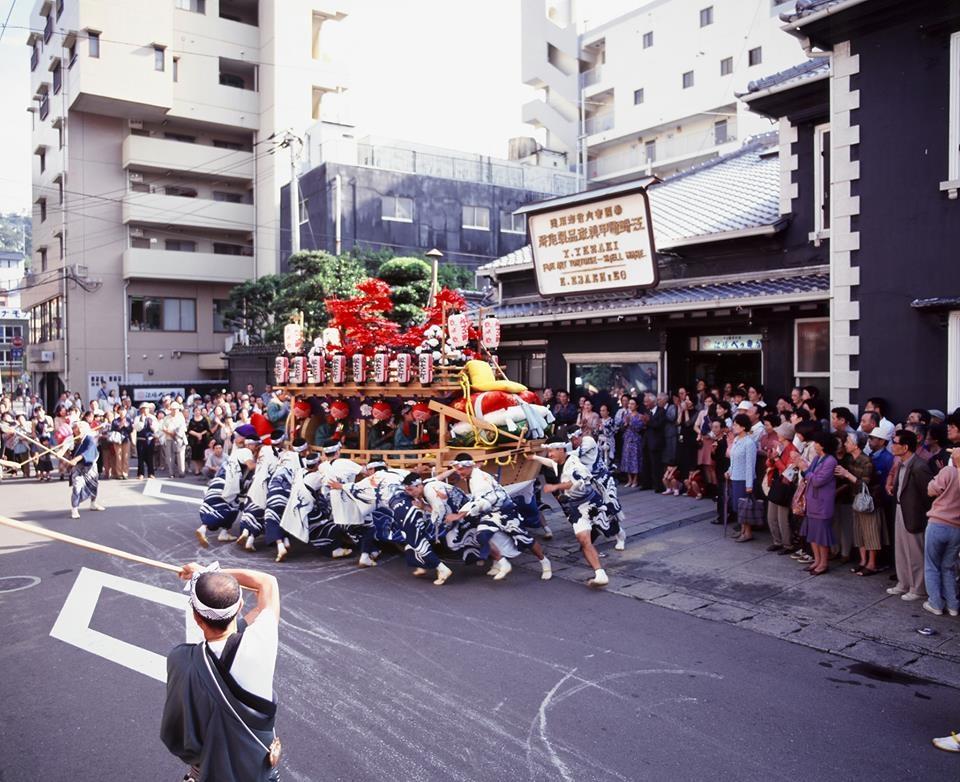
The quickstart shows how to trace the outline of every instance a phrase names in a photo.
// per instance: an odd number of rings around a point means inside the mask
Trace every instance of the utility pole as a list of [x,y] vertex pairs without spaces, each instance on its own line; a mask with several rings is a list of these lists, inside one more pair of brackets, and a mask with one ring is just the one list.
[[290,175],[289,194],[291,255],[300,251],[299,216],[299,183],[297,171],[297,145],[302,146],[302,139],[288,130],[284,135],[280,147],[287,147],[290,153]]

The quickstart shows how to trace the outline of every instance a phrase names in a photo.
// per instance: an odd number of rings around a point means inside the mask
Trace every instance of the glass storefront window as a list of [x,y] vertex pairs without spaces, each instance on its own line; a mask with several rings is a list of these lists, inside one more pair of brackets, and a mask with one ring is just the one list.
[[795,376],[818,377],[828,376],[830,369],[830,344],[829,319],[825,318],[811,318],[795,320]]
[[660,390],[659,357],[658,353],[601,354],[569,354],[565,356],[568,366],[569,390],[574,397],[585,394],[592,395],[602,392],[607,392],[615,396],[622,391],[631,395],[637,395],[649,391],[655,393]]

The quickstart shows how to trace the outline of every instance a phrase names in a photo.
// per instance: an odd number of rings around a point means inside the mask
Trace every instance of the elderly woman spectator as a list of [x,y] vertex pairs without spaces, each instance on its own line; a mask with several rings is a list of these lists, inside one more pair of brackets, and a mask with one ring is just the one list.
[[852,562],[853,534],[854,521],[852,504],[854,499],[854,486],[839,472],[849,468],[853,458],[846,451],[846,430],[834,433],[834,440],[837,449],[835,454],[838,463],[836,471],[835,504],[832,531],[835,542],[833,549],[833,554],[843,559],[844,563]]
[[639,475],[642,470],[642,440],[644,428],[644,421],[642,416],[639,412],[636,398],[630,398],[628,402],[622,425],[623,429],[622,451],[620,463],[620,468],[627,476],[626,486],[636,488],[639,484]]
[[[741,499],[753,497],[754,481],[756,470],[756,459],[757,449],[755,441],[749,435],[751,424],[748,416],[742,413],[735,416],[733,423],[734,439],[727,455],[729,459],[730,466],[726,476],[731,481],[731,506],[736,514]],[[735,538],[735,542],[746,542],[753,539],[751,525],[740,518],[741,530],[739,537]]]
[[816,431],[811,437],[816,455],[811,463],[805,469],[804,475],[807,485],[805,497],[806,505],[806,513],[801,528],[801,533],[810,545],[813,551],[814,562],[806,568],[812,575],[820,575],[827,572],[830,549],[834,544],[832,527],[835,505],[835,472],[838,462],[833,454],[835,450],[835,439],[833,435],[822,431]]
[[958,597],[956,575],[958,553],[960,553],[960,449],[954,449],[951,455],[950,463],[943,467],[933,480],[929,482],[927,489],[929,496],[934,498],[928,517],[924,548],[924,581],[929,599],[922,604],[924,609],[936,615],[942,615],[945,609],[953,617],[960,615],[960,601]]
[[[871,576],[877,573],[877,553],[883,546],[883,526],[876,498],[882,488],[872,461],[863,451],[868,438],[864,432],[848,431],[844,443],[846,458],[844,462],[838,465],[835,471],[838,481],[844,481],[849,485],[852,493],[851,506],[853,517],[853,545],[859,549],[859,564],[851,568],[851,572],[859,576]],[[854,501],[862,494],[869,496],[874,510],[856,509]]]
[[773,543],[766,550],[786,555],[793,552],[790,522],[790,501],[793,495],[793,478],[796,472],[792,466],[793,458],[797,451],[792,442],[795,434],[793,425],[789,423],[782,423],[774,429],[777,439],[777,445],[768,453],[766,478],[767,488],[767,519]]

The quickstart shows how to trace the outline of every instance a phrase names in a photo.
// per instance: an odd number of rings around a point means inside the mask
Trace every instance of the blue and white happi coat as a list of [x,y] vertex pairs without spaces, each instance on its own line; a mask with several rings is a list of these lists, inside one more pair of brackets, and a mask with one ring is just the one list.
[[527,550],[535,541],[524,527],[524,519],[513,500],[493,476],[476,467],[472,471],[469,481],[470,500],[459,510],[474,521],[478,532],[477,538],[481,546],[480,551],[481,558],[486,558],[489,554],[489,545],[491,537],[499,531],[507,535],[519,551]]
[[619,500],[617,483],[595,439],[591,436],[586,435],[581,438],[580,446],[575,452],[582,465],[590,472],[605,503],[607,515],[622,522],[624,518]]
[[240,527],[254,537],[264,532],[264,517],[267,501],[267,487],[278,462],[278,456],[272,446],[263,446],[259,452],[256,467],[239,517]]
[[483,546],[478,539],[478,531],[473,519],[465,518],[448,525],[445,520],[448,513],[458,513],[469,500],[468,495],[457,487],[431,477],[423,483],[424,498],[430,509],[430,534],[432,539],[442,542],[450,551],[458,554],[464,562],[476,561],[484,558],[479,554]]
[[293,486],[299,474],[303,471],[299,454],[292,451],[288,451],[281,454],[267,486],[266,503],[264,514],[264,526],[265,542],[271,545],[284,537],[284,532],[281,526],[281,521],[291,497]]
[[430,535],[431,525],[427,515],[404,490],[392,496],[389,504],[394,517],[394,523],[403,536],[405,558],[409,566],[436,569],[440,563],[440,558],[434,550]]
[[229,529],[236,520],[240,509],[240,500],[244,486],[244,468],[232,454],[221,465],[209,483],[205,491],[199,513],[201,523],[210,530]]
[[559,483],[571,483],[570,488],[555,496],[571,524],[589,520],[591,527],[591,538],[594,539],[600,534],[613,538],[619,531],[619,519],[614,515],[609,515],[607,511],[607,503],[591,472],[586,468],[575,453],[567,455],[559,474]]
[[402,531],[395,525],[394,515],[390,507],[390,500],[397,494],[403,492],[402,481],[407,472],[402,470],[382,469],[351,485],[348,490],[350,495],[361,507],[363,524],[373,525],[373,537],[377,542],[401,544],[403,540]]

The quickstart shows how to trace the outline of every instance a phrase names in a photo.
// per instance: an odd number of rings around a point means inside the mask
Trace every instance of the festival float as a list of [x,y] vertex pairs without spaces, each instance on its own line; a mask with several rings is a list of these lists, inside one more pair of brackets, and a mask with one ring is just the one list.
[[325,300],[329,322],[309,341],[300,315],[284,327],[284,352],[275,359],[275,385],[291,394],[291,414],[286,428],[290,436],[303,436],[315,450],[339,442],[343,456],[363,464],[376,455],[390,465],[404,469],[429,468],[438,473],[445,470],[456,454],[465,452],[506,486],[532,479],[540,468],[537,462],[519,457],[537,451],[553,426],[553,416],[531,389],[509,380],[496,358],[501,336],[498,320],[480,310],[469,314],[463,295],[445,288],[438,290],[426,307],[423,322],[403,328],[387,316],[393,308],[390,285],[377,278],[358,284],[358,296]]

